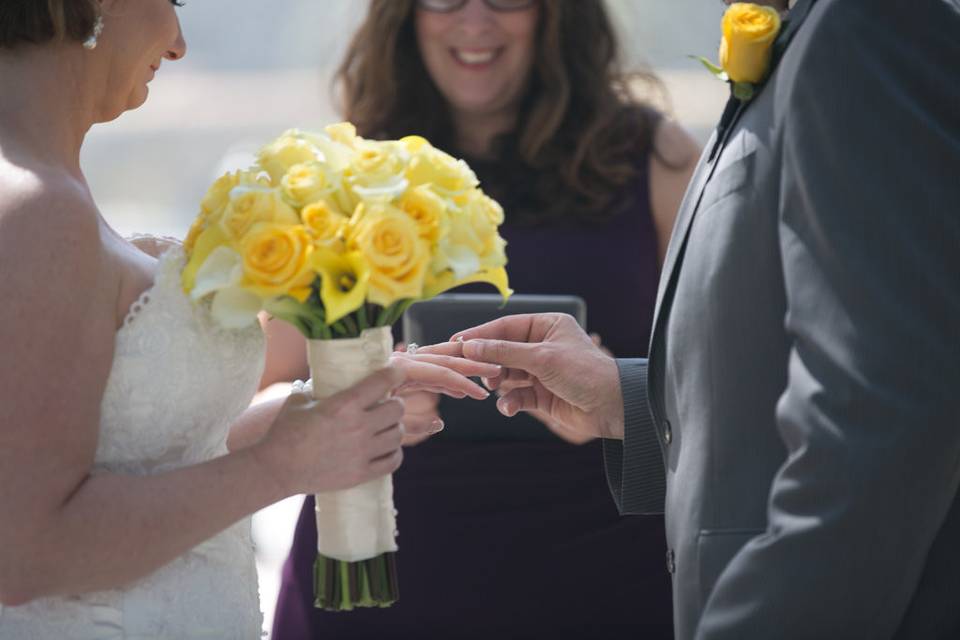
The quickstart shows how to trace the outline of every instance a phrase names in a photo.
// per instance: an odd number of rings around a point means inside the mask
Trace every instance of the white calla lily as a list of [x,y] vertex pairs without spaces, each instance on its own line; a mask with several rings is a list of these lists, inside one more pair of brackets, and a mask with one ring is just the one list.
[[217,291],[213,298],[211,309],[211,315],[222,326],[229,329],[239,329],[247,327],[256,322],[257,316],[263,305],[261,298],[247,290],[237,286],[228,286]]
[[243,277],[242,259],[239,253],[226,246],[220,246],[213,250],[198,270],[196,276],[195,284],[190,294],[194,300],[198,300],[211,293],[222,289],[226,287],[238,285]]
[[448,269],[452,271],[456,280],[467,278],[481,269],[480,259],[476,252],[466,246],[447,243],[442,240],[435,264],[435,272]]
[[401,175],[396,175],[390,177],[387,181],[373,185],[362,186],[355,184],[351,186],[355,194],[365,200],[374,201],[389,202],[401,196],[407,189],[410,183]]

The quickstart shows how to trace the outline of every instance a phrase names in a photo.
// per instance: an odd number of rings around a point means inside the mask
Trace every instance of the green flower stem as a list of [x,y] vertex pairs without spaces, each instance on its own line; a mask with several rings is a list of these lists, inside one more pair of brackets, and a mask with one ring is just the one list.
[[414,301],[411,298],[406,300],[403,300],[396,303],[391,307],[392,311],[388,324],[391,325],[395,324]]
[[719,66],[702,56],[689,55],[688,57],[698,61],[713,75],[723,82],[729,82],[729,75]]
[[357,322],[355,321],[353,316],[349,315],[341,319],[341,321],[347,330],[348,335],[352,337],[359,337],[360,333],[358,329]]
[[338,561],[318,554],[314,568],[314,579],[315,607],[331,611],[347,611],[362,607],[388,607],[398,600],[398,590],[396,553],[390,552],[371,559],[357,562]]
[[735,82],[733,85],[733,95],[739,100],[745,102],[749,101],[754,97],[755,89],[754,85],[744,82]]
[[364,331],[368,328],[367,309],[366,302],[359,307],[357,312],[356,317],[358,328],[360,332]]

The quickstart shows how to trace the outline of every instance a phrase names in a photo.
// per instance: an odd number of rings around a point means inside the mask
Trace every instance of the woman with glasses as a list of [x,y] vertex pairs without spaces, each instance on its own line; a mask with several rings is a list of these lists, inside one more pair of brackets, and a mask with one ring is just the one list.
[[[656,85],[653,76],[622,76],[612,27],[601,0],[373,0],[338,73],[346,114],[363,136],[393,138],[416,133],[466,161],[476,170],[484,190],[504,205],[511,285],[520,293],[577,294],[587,301],[590,330],[617,357],[645,356],[659,273],[676,212],[699,151],[689,136],[651,107],[630,97],[637,80]],[[312,499],[306,500],[286,567],[273,630],[276,640],[325,637],[510,638],[555,638],[618,631],[645,638],[671,638],[671,597],[662,517],[619,517],[603,477],[600,442],[583,442],[532,416],[508,421],[495,410],[495,398],[480,406],[422,395],[407,402],[408,414],[441,415],[448,427],[443,433],[410,448],[395,481],[400,533],[401,600],[394,607],[336,614],[314,609],[312,575],[316,538]]]

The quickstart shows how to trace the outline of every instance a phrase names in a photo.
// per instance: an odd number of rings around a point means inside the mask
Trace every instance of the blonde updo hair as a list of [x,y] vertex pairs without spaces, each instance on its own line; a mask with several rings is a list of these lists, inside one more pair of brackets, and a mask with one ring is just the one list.
[[1,0],[0,5],[0,49],[12,49],[25,44],[43,44],[51,41],[68,39],[82,42],[90,36],[100,12],[98,0]]

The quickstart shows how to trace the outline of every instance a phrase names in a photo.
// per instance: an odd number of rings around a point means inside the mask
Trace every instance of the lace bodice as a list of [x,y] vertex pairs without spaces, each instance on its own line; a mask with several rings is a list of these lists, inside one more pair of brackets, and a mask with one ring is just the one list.
[[[184,261],[182,248],[172,247],[159,259],[154,284],[133,304],[115,339],[114,359],[103,398],[99,440],[95,461],[96,470],[131,475],[156,474],[224,455],[229,426],[246,407],[255,392],[264,364],[264,338],[258,325],[241,331],[220,329],[204,307],[193,304],[182,291],[179,278]],[[122,589],[36,601],[20,607],[0,609],[0,639],[92,638],[259,638],[261,619],[249,519],[245,519],[145,578]]]

